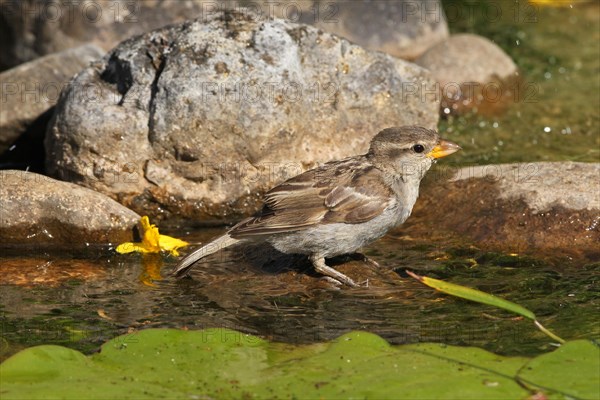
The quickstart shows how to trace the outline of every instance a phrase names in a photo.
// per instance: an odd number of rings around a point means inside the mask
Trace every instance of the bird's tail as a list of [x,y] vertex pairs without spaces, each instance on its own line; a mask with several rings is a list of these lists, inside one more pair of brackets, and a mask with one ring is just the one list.
[[239,240],[233,238],[227,234],[225,234],[189,254],[179,262],[173,274],[178,278],[184,277],[197,261],[220,250],[239,242]]

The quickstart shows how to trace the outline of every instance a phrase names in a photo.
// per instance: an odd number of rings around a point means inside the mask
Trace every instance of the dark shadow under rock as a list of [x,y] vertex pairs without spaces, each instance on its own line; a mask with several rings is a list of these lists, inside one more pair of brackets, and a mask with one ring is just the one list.
[[0,156],[0,169],[24,170],[43,174],[45,169],[45,159],[44,138],[48,123],[50,120],[54,111],[54,107],[52,107],[38,117],[28,125],[24,133],[15,140]]

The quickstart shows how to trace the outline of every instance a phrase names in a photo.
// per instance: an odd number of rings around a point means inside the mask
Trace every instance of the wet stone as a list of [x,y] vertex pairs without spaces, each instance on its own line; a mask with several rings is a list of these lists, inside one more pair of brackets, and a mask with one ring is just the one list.
[[443,115],[462,113],[474,109],[486,114],[502,111],[513,101],[520,100],[514,98],[519,92],[519,83],[517,66],[509,56],[498,46],[489,39],[473,34],[457,34],[431,47],[414,62],[431,71],[437,81],[442,98],[441,109]]
[[488,249],[498,249],[514,254],[529,253],[540,255],[559,255],[596,260],[600,259],[600,192],[598,185],[600,174],[600,163],[554,162],[539,162],[535,163],[505,164],[465,167],[452,171],[432,170],[426,180],[412,215],[399,230],[416,237],[426,237],[434,232],[442,236],[444,232],[467,238]]
[[51,113],[46,113],[56,102],[62,89],[74,75],[93,61],[102,57],[105,52],[96,46],[88,44],[83,46],[46,56],[24,64],[7,71],[0,73],[0,82],[2,82],[2,96],[0,110],[0,153],[5,152],[15,141],[20,135],[28,133],[30,141],[34,140],[41,145]]
[[118,243],[132,240],[134,236],[134,229],[140,218],[137,214],[104,195],[74,184],[55,180],[38,174],[23,171],[5,170],[0,172],[0,247],[26,247],[30,245],[44,245],[53,247],[76,248],[89,244],[104,243]]

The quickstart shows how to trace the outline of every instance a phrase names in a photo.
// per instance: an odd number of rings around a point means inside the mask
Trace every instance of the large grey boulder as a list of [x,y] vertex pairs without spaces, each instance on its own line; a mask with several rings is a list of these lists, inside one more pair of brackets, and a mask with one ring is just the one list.
[[263,18],[274,17],[317,26],[322,29],[342,36],[369,49],[383,51],[402,58],[415,58],[432,45],[448,36],[448,31],[440,0],[406,0],[392,1],[384,0],[368,1],[364,0],[342,1],[300,0],[292,2],[264,0],[191,0],[179,1],[147,0],[141,1],[119,0],[71,1],[41,0],[0,0],[0,71],[7,69],[42,56],[91,42],[108,51],[122,40],[170,24],[194,18],[211,18],[214,13],[228,9],[238,10],[245,5],[255,11]]
[[[18,137],[32,127],[33,123],[51,108],[57,102],[61,90],[75,74],[88,65],[91,61],[101,58],[105,52],[93,45],[85,45],[80,47],[49,55],[21,65],[0,74],[0,153],[4,152]],[[30,132],[31,136],[41,141],[45,132],[45,124],[38,124],[37,132]],[[50,119],[47,115],[45,122]]]
[[46,139],[48,172],[61,179],[75,182],[109,195],[141,213],[155,215],[168,214],[207,220],[251,213],[257,209],[262,192],[281,181],[319,163],[365,152],[372,137],[380,130],[390,126],[414,124],[435,128],[438,120],[438,98],[424,93],[434,83],[427,71],[415,65],[379,52],[370,52],[345,40],[312,27],[279,20],[266,20],[246,11],[232,11],[154,31],[123,42],[101,61],[82,71],[63,92]]
[[134,229],[141,216],[101,194],[74,184],[55,180],[39,174],[14,170],[2,170],[0,174],[0,246],[47,245],[74,248],[90,243],[118,243],[132,240],[134,236]]
[[185,20],[200,14],[205,6],[211,3],[205,0],[177,1],[149,0],[140,1],[120,0],[70,1],[42,0],[26,0],[20,1],[0,0],[0,71],[43,56],[92,42],[106,51],[110,50],[117,43],[133,35],[140,34],[167,24]]
[[468,238],[485,247],[516,253],[557,254],[595,259],[600,255],[600,163],[554,162],[537,162],[464,167],[457,170],[439,169],[430,172],[412,216],[401,229],[411,235],[431,237],[432,232],[444,235],[449,233]]
[[[410,60],[416,59],[431,47],[447,38],[449,33],[441,2],[437,0],[399,0],[395,1],[383,0],[359,0],[349,1],[316,1],[302,11],[303,21],[314,21],[315,26],[345,38],[368,49],[382,51],[397,57]],[[283,10],[289,14],[291,6],[287,5]]]

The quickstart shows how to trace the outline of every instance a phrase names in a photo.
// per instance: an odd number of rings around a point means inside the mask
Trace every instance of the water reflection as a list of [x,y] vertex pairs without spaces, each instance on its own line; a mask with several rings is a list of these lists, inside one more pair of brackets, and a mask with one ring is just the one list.
[[[393,343],[433,341],[482,347],[506,354],[533,354],[549,346],[548,341],[531,324],[501,311],[441,295],[407,277],[403,271],[408,268],[432,276],[471,286],[508,298],[532,309],[549,328],[566,338],[599,336],[597,322],[598,292],[594,277],[598,269],[597,264],[567,266],[527,257],[487,253],[472,246],[448,242],[431,243],[396,234],[388,236],[366,250],[380,265],[379,269],[358,260],[337,260],[339,270],[361,281],[369,281],[369,287],[337,289],[314,272],[307,261],[299,257],[281,255],[271,249],[247,247],[228,249],[206,259],[193,273],[191,278],[176,280],[169,275],[176,262],[175,258],[152,255],[116,255],[107,251],[104,257],[91,260],[62,259],[60,254],[49,255],[44,259],[48,277],[56,266],[57,278],[23,284],[28,268],[39,268],[42,261],[16,257],[3,261],[2,314],[4,357],[22,347],[40,343],[57,343],[91,352],[103,341],[115,335],[149,327],[175,327],[189,329],[226,327],[284,342],[301,343],[329,340],[351,330],[366,330],[379,334]],[[202,242],[223,232],[212,229],[193,233],[183,239]],[[19,265],[23,266],[22,271],[5,269],[5,265]],[[14,277],[19,284],[7,285]]]
[[[297,257],[282,257],[266,249],[227,249],[206,259],[190,279],[174,280],[169,275],[177,260],[171,257],[119,255],[107,248],[58,253],[39,249],[23,249],[0,258],[0,322],[1,326],[0,359],[30,345],[55,343],[90,352],[115,335],[149,327],[174,327],[192,329],[227,327],[285,342],[306,343],[332,339],[350,330],[368,330],[396,343],[432,341],[481,347],[500,353],[530,355],[549,348],[548,339],[530,324],[507,313],[439,294],[406,277],[403,271],[408,268],[427,275],[478,288],[508,298],[533,310],[547,327],[566,339],[599,337],[598,310],[600,303],[598,285],[599,264],[584,259],[542,258],[493,253],[446,237],[412,238],[406,233],[387,236],[366,249],[366,254],[378,261],[381,268],[368,267],[353,259],[337,268],[355,279],[369,282],[369,287],[335,289],[313,272],[307,261]],[[479,20],[451,21],[453,32],[477,32],[495,41],[515,59],[529,88],[504,114],[495,116],[449,116],[439,124],[442,135],[457,141],[465,148],[452,160],[460,165],[520,161],[559,160],[598,161],[600,156],[598,74],[600,68],[598,3],[592,2],[573,9],[541,9],[536,24],[512,20],[509,12],[493,24]],[[218,229],[165,232],[192,242],[206,242],[223,232]]]

